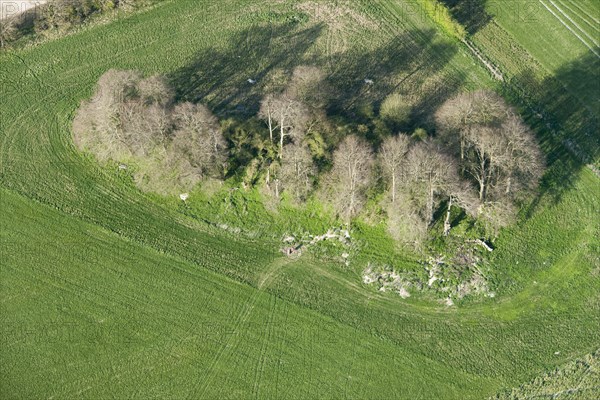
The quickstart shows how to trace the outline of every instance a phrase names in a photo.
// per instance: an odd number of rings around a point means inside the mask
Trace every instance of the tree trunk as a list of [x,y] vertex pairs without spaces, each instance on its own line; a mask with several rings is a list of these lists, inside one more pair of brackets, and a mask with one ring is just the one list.
[[449,198],[446,216],[444,223],[444,236],[446,236],[449,234],[451,227],[450,221],[452,202],[452,196],[449,197]]
[[465,139],[461,133],[460,136],[460,169],[461,173],[465,173],[465,161],[464,163],[465,157],[465,149],[466,143]]
[[431,223],[433,219],[433,211],[434,191],[434,187],[432,183],[430,181],[429,188],[428,200],[427,209],[427,225],[429,226]]
[[351,160],[348,164],[348,175],[350,187],[350,200],[349,205],[350,215],[354,214],[353,213],[354,201],[354,172],[353,170]]
[[479,193],[479,200],[482,201],[483,201],[484,197],[485,187],[485,185],[483,181],[480,181],[479,184],[480,188]]
[[350,216],[352,216],[354,213],[354,206],[355,200],[354,202],[355,197],[354,188],[351,187],[350,191],[351,191],[350,195],[349,208],[350,212]]
[[273,132],[272,119],[270,111],[269,110],[268,119],[268,126],[269,130],[270,138],[271,143],[273,143]]
[[266,182],[265,182],[267,186],[268,188],[270,184],[270,171],[271,167],[270,164],[267,168]]
[[485,198],[486,176],[485,159],[483,159],[483,160],[480,164],[480,171],[479,180],[478,178],[480,188],[479,189],[479,200],[483,202],[484,198]]
[[394,170],[392,173],[392,203],[395,203],[396,191],[396,175]]
[[280,128],[279,147],[279,152],[278,157],[281,161],[282,157],[283,151],[283,146],[285,134],[285,124],[284,126],[285,121],[285,117],[283,115],[280,120]]

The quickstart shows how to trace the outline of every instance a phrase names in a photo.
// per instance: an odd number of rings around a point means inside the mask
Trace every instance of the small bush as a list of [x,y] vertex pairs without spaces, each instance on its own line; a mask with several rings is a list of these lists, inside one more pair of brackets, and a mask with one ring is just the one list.
[[396,128],[409,122],[412,110],[412,105],[399,94],[395,93],[388,96],[381,105],[380,115],[392,128]]

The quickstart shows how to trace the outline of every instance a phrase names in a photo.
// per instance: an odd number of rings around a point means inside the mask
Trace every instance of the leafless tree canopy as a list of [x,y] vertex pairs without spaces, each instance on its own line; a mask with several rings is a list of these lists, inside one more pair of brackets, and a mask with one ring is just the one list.
[[306,200],[312,190],[317,173],[311,154],[307,146],[301,143],[297,144],[293,143],[284,147],[284,151],[285,155],[281,162],[281,167],[279,173],[279,178],[283,190],[288,193],[295,202],[301,202]]
[[[379,151],[378,158],[379,164],[388,185],[390,202],[383,202],[389,218],[389,226],[392,234],[397,237],[402,237],[413,244],[418,244],[433,221],[434,213],[443,203],[447,204],[447,210],[444,230],[447,235],[450,230],[450,211],[453,206],[459,207],[475,217],[479,203],[471,184],[460,177],[457,160],[444,152],[432,142],[413,142],[405,135],[399,135],[385,139]],[[414,234],[409,234],[410,229],[414,229]]]
[[385,139],[379,151],[378,158],[385,178],[389,181],[391,186],[390,189],[392,199],[392,203],[395,203],[398,189],[398,184],[402,178],[403,168],[406,162],[406,156],[409,150],[410,140],[408,136],[401,134],[396,136],[390,137]]
[[[406,242],[419,243],[434,223],[436,211],[444,211],[444,235],[450,233],[452,208],[459,208],[475,218],[482,218],[493,232],[513,219],[518,201],[534,189],[543,171],[542,155],[532,133],[515,112],[497,95],[484,91],[460,95],[446,102],[435,115],[439,139],[418,141],[402,133],[385,138],[376,155],[367,141],[356,135],[347,135],[329,158],[325,152],[329,146],[317,132],[324,124],[323,73],[315,67],[298,67],[290,77],[288,85],[282,91],[264,96],[258,116],[264,127],[254,134],[241,133],[244,141],[256,151],[246,169],[253,182],[264,177],[265,187],[276,200],[283,195],[297,203],[306,201],[318,182],[314,157],[331,164],[331,170],[322,177],[318,194],[345,220],[358,216],[367,201],[367,191],[373,187],[375,166],[381,171],[387,194],[382,204],[387,214],[391,232]],[[74,121],[75,145],[91,152],[102,162],[113,161],[130,164],[137,183],[142,189],[162,192],[191,188],[202,179],[222,177],[228,164],[226,143],[218,120],[206,106],[187,102],[175,104],[173,87],[161,76],[145,78],[138,72],[110,70],[100,78],[93,99],[82,104]],[[388,108],[402,100],[392,97]]]
[[18,30],[19,16],[11,16],[3,19],[0,23],[0,48],[7,47],[9,43],[10,43],[17,39],[19,34]]
[[303,103],[308,107],[314,110],[320,110],[326,107],[330,98],[332,88],[325,82],[326,75],[320,68],[312,66],[297,66],[293,72],[292,77],[286,91],[289,96],[294,98]]
[[[483,203],[482,215],[493,215],[499,226],[505,225],[511,218],[501,214],[515,209],[512,205],[514,201],[526,196],[536,188],[543,171],[543,158],[532,132],[522,121],[516,112],[511,108],[497,95],[483,90],[469,94],[462,94],[446,102],[436,114],[436,120],[441,139],[457,154],[460,161],[460,168],[464,176],[472,180],[478,186],[478,198]],[[487,213],[483,211],[494,208],[494,213]]]
[[189,162],[201,177],[210,176],[216,177],[220,175],[226,162],[226,144],[217,119],[207,107],[187,102],[176,106],[173,110],[174,129],[172,137],[173,154],[185,155]]
[[324,190],[325,197],[328,202],[333,205],[334,209],[342,218],[347,219],[357,215],[363,207],[366,200],[366,190],[372,182],[373,175],[374,155],[369,144],[363,139],[355,135],[352,135],[345,138],[338,148],[333,154],[333,167],[325,179]]
[[259,115],[266,122],[269,133],[269,138],[272,143],[277,142],[277,158],[282,160],[283,154],[283,148],[287,140],[301,140],[305,133],[305,128],[309,118],[307,107],[288,92],[277,95],[269,95],[264,98],[261,104]]
[[424,224],[428,226],[432,223],[434,213],[442,201],[449,201],[449,208],[453,203],[460,206],[473,214],[477,208],[477,202],[468,184],[461,179],[458,173],[457,164],[453,158],[441,152],[431,143],[416,143],[409,151],[406,159],[405,170],[401,184],[401,190],[405,193],[404,197],[408,199],[416,210],[418,210]]
[[74,131],[75,143],[80,149],[90,151],[103,163],[110,160],[137,166],[134,175],[139,186],[145,189],[163,192],[179,189],[189,189],[202,178],[221,176],[226,154],[225,142],[217,120],[205,106],[188,103],[174,105],[174,91],[162,76],[154,76],[144,79],[142,75],[134,71],[124,71],[110,70],[100,77],[95,95],[91,100],[82,104],[74,120]]
[[495,93],[483,90],[479,90],[471,93],[463,93],[449,100],[444,104],[440,108],[435,115],[437,124],[445,130],[459,133],[463,128],[475,125],[491,126],[498,125],[505,118],[508,108],[503,99]]
[[323,90],[320,84],[324,78],[323,73],[317,67],[300,66],[295,69],[288,85],[281,93],[268,95],[262,100],[258,116],[265,123],[270,141],[261,147],[266,155],[263,160],[264,167],[266,171],[265,181],[268,191],[276,197],[280,196],[281,191],[287,191],[294,200],[298,201],[306,199],[313,185],[316,169],[310,152],[307,146],[306,137],[322,117],[320,110],[325,104]]

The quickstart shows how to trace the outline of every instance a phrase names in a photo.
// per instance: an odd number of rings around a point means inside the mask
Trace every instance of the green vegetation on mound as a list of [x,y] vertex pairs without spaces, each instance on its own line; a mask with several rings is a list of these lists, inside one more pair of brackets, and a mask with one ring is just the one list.
[[[416,101],[414,121],[428,127],[427,115],[457,90],[493,86],[485,71],[455,41],[435,36],[434,26],[394,1],[350,2],[341,16],[308,2],[301,6],[230,0],[166,2],[154,9],[25,50],[0,54],[0,79],[3,89],[0,135],[1,319],[1,398],[70,397],[239,397],[483,398],[518,385],[598,349],[597,328],[600,324],[598,199],[598,176],[556,151],[538,200],[523,212],[523,222],[500,233],[496,249],[488,261],[498,296],[449,308],[424,295],[404,299],[361,283],[363,270],[373,260],[424,273],[411,255],[400,252],[380,225],[358,222],[352,228],[364,247],[350,265],[312,253],[294,260],[280,256],[281,236],[295,229],[317,232],[331,228],[330,220],[315,220],[319,207],[298,213],[285,209],[276,214],[267,210],[255,191],[230,193],[225,186],[184,206],[180,200],[141,194],[127,178],[82,156],[72,147],[71,122],[80,101],[89,98],[99,77],[110,68],[139,70],[146,74],[169,74],[184,89],[177,94],[182,100],[208,99],[210,108],[221,115],[256,113],[263,88],[242,86],[247,79],[299,65],[317,55],[341,87],[339,116],[359,120],[370,104],[382,101],[392,88],[401,87]],[[377,90],[364,90],[363,79],[372,77]]]

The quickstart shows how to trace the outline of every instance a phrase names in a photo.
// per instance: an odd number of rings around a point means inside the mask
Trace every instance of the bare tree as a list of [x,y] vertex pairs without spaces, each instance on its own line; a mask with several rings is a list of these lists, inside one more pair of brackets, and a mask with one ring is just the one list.
[[137,86],[140,98],[143,104],[147,106],[152,105],[156,105],[163,108],[168,108],[173,104],[175,96],[174,90],[164,76],[155,75],[148,78],[141,80]]
[[442,155],[432,150],[431,145],[429,144],[418,143],[412,147],[407,156],[406,169],[403,184],[405,190],[410,193],[410,197],[417,208],[421,212],[425,225],[428,226],[433,220],[433,215],[436,201],[436,197],[445,185],[447,172],[450,162]]
[[325,187],[327,199],[333,204],[336,212],[345,219],[350,218],[358,214],[366,200],[365,191],[371,183],[372,177],[372,167],[374,163],[374,156],[369,144],[365,140],[353,135],[345,138],[337,150],[333,153],[333,167],[326,178]]
[[437,125],[439,129],[446,131],[458,131],[466,127],[474,125],[481,125],[490,126],[497,125],[503,121],[509,108],[501,97],[493,92],[485,90],[480,90],[473,92],[460,94],[444,103],[438,110],[435,115]]
[[391,183],[392,204],[396,201],[397,187],[397,183],[400,179],[400,175],[403,165],[406,161],[405,158],[409,150],[410,140],[406,135],[402,134],[386,138],[383,143],[378,154],[379,162],[382,168],[384,175]]
[[[448,208],[456,205],[461,207],[473,215],[477,207],[477,203],[468,184],[462,181],[458,173],[457,165],[453,158],[442,153],[430,143],[417,143],[412,147],[407,156],[406,165],[406,171],[403,177],[402,190],[408,193],[415,207],[421,212],[425,226],[429,226],[433,221],[434,212],[442,200],[448,200]],[[449,215],[445,224],[449,224]]]
[[285,146],[284,149],[285,156],[281,162],[281,168],[279,173],[282,189],[289,193],[296,202],[300,202],[306,199],[313,187],[315,178],[317,171],[310,152],[305,145],[292,143]]
[[452,207],[455,206],[459,207],[472,217],[476,217],[480,209],[480,203],[470,184],[460,179],[457,168],[455,167],[449,170],[448,179],[448,183],[445,189],[445,194],[447,197],[447,204],[446,215],[444,221],[444,228],[443,232],[446,237],[449,234],[451,229],[451,222],[450,220]]
[[468,147],[469,153],[464,162],[466,172],[476,181],[479,187],[479,200],[483,202],[487,197],[488,187],[496,181],[500,172],[500,167],[511,161],[507,160],[505,137],[501,136],[501,132],[497,129],[479,126],[474,126],[465,131],[464,140]]
[[118,133],[123,139],[131,153],[140,156],[147,156],[151,153],[158,147],[164,148],[169,140],[173,125],[171,115],[171,110],[156,104],[144,105],[140,98],[134,100],[125,102],[119,107],[119,126]]
[[330,98],[331,89],[326,80],[326,75],[320,68],[312,66],[297,66],[294,70],[290,81],[285,91],[287,96],[297,99],[308,107],[314,110],[321,110],[326,106]]
[[126,131],[127,127],[124,125],[129,119],[133,120],[138,111],[137,104],[134,99],[137,95],[137,85],[142,78],[140,74],[134,71],[126,71],[110,70],[101,76],[98,84],[96,94],[90,103],[91,113],[96,115],[96,129],[100,132],[104,132],[110,136],[110,140],[118,143],[129,148],[129,144],[126,137]]
[[[134,77],[131,82],[125,83],[121,90],[116,93],[111,100],[117,105],[117,109],[119,128],[118,134],[123,138],[132,153],[141,156],[147,156],[158,149],[164,151],[172,129],[171,106],[174,100],[174,91],[162,76],[153,76],[148,78]],[[128,75],[124,75],[125,80]]]
[[20,33],[18,29],[19,20],[19,16],[9,16],[0,21],[0,48],[6,47],[11,43],[18,38]]
[[226,155],[226,144],[217,119],[205,106],[186,103],[174,106],[174,91],[164,77],[156,76],[145,79],[137,72],[110,70],[100,78],[96,92],[92,100],[82,103],[73,123],[75,142],[79,148],[91,151],[101,161],[131,162],[135,164],[134,177],[139,186],[145,190],[164,192],[178,188],[189,188],[205,176],[217,177],[223,171]]
[[409,193],[400,190],[397,195],[397,201],[394,203],[387,203],[386,208],[388,230],[392,237],[399,242],[411,247],[416,248],[420,247],[427,235],[427,227],[423,222],[422,216],[419,209],[415,207],[410,197]]
[[479,184],[479,201],[494,201],[503,196],[512,197],[516,189],[530,189],[536,186],[543,170],[542,155],[532,133],[513,110],[497,95],[486,91],[479,91],[471,94],[462,94],[444,104],[436,114],[436,122],[442,138],[446,143],[454,144],[460,156],[462,171],[474,179]]
[[535,140],[532,132],[522,121],[517,115],[511,113],[501,127],[502,134],[505,140],[505,155],[503,158],[504,163],[501,167],[502,171],[503,189],[504,195],[512,197],[519,193],[528,193],[536,188],[543,173],[544,167],[543,156],[540,149]]
[[137,86],[143,78],[139,72],[135,71],[127,71],[111,69],[102,75],[99,80],[95,97],[91,101],[95,103],[100,103],[100,106],[109,108],[113,110],[120,104],[137,96]]
[[475,92],[461,94],[443,104],[435,114],[436,124],[439,132],[444,140],[449,143],[457,146],[461,161],[465,159],[467,148],[466,136],[472,127],[477,126],[492,127],[500,125],[505,118],[509,109],[501,97],[491,91],[480,90]]
[[[265,121],[269,132],[270,148],[266,149],[266,155],[274,154],[274,157],[267,157],[262,161],[266,166],[266,172],[265,183],[269,189],[273,177],[281,165],[275,165],[276,162],[282,163],[284,154],[283,148],[287,141],[295,141],[298,143],[302,141],[305,135],[305,129],[309,119],[309,113],[307,108],[293,97],[290,92],[287,91],[278,95],[268,95],[262,101],[259,113],[259,117]],[[280,181],[275,180],[275,194],[278,198]]]
[[520,120],[517,116],[511,115],[500,127],[494,128],[475,126],[468,129],[465,135],[465,142],[469,148],[463,164],[465,170],[479,185],[479,201],[497,201],[504,198],[513,199],[518,193],[523,194],[528,193],[536,187],[543,172],[543,158],[538,146],[531,132]]
[[278,148],[277,159],[283,158],[283,147],[287,138],[301,139],[304,133],[305,125],[309,118],[309,114],[305,105],[287,93],[277,95],[269,95],[262,101],[259,113],[259,117],[266,121],[269,131],[270,142],[274,142],[274,137],[278,136]]
[[269,132],[269,138],[272,144],[275,138],[278,126],[278,121],[276,115],[276,110],[278,106],[276,98],[274,95],[268,95],[262,100],[259,112],[259,117],[265,121],[267,125]]
[[139,73],[131,71],[125,71],[109,70],[100,77],[94,96],[90,101],[82,102],[73,123],[75,142],[79,148],[91,151],[97,156],[100,161],[106,161],[110,159],[120,159],[131,155],[130,149],[123,123],[124,119],[131,118],[135,115],[134,109],[123,105],[135,97],[137,84],[142,78]]
[[463,181],[460,177],[455,159],[443,153],[430,142],[418,142],[411,146],[408,152],[404,155],[400,169],[396,200],[386,205],[389,228],[393,236],[399,240],[419,246],[433,220],[434,213],[445,200],[447,205],[444,223],[444,235],[449,234],[451,226],[450,216],[452,207],[456,206],[463,209],[469,214],[474,216],[477,212],[479,203],[476,195],[468,182]]
[[217,119],[205,106],[188,103],[183,103],[175,107],[173,111],[173,116],[175,123],[175,130],[173,136],[172,146],[178,154],[184,154],[193,168],[198,171],[201,176],[211,175],[216,176],[222,171],[226,156],[226,144]]

